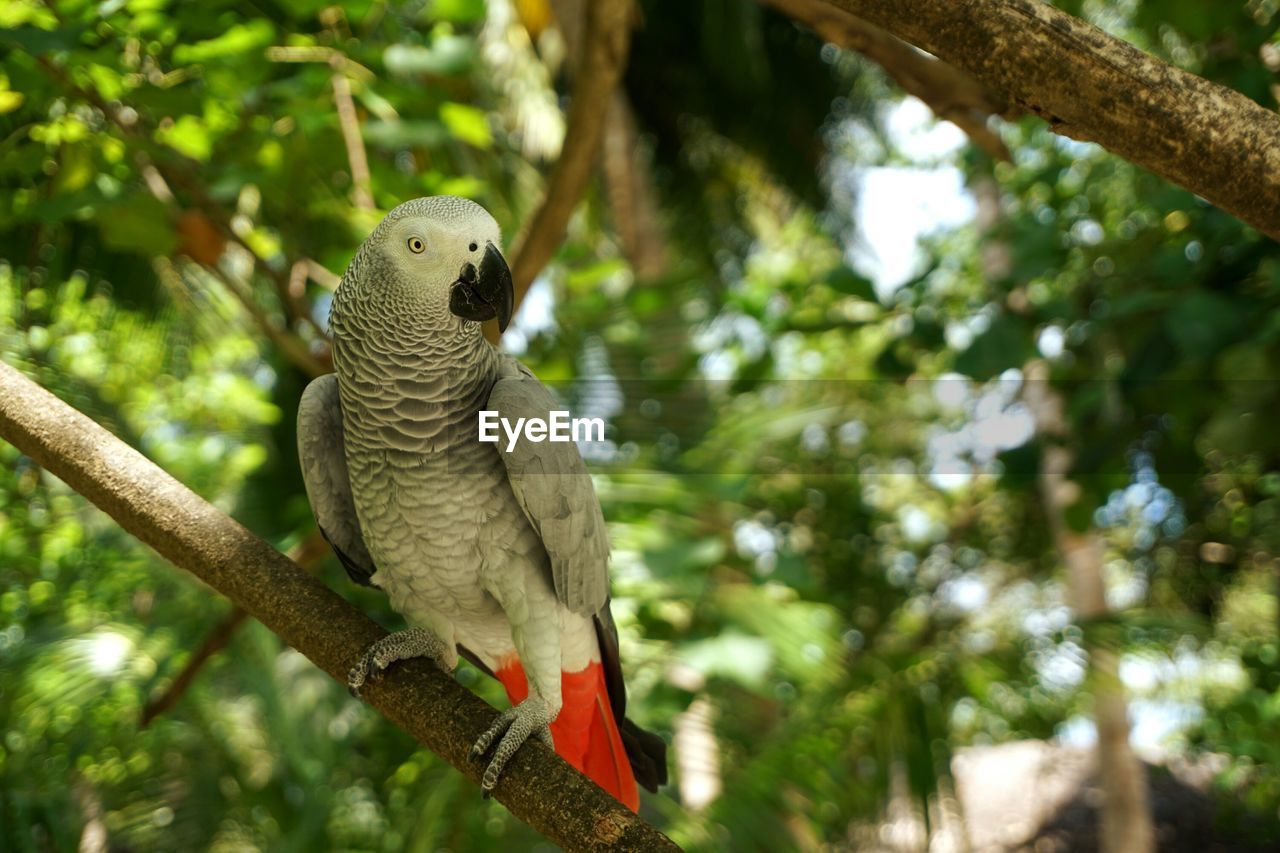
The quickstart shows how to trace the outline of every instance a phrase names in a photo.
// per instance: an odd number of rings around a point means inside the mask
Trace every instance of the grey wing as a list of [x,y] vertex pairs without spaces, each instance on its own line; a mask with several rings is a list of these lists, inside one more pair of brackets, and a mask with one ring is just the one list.
[[362,536],[350,487],[343,440],[343,423],[336,375],[328,374],[312,381],[305,389],[299,406],[297,430],[300,462],[307,494],[321,532],[330,544],[352,580],[362,585],[371,586],[375,567]]
[[[553,584],[559,600],[574,611],[592,617],[607,605],[609,544],[601,507],[583,460],[574,442],[533,442],[521,439],[509,454],[504,443],[497,451],[506,466],[512,488],[526,516],[540,536],[551,563]],[[513,359],[508,359],[504,373],[491,390],[488,407],[513,423],[518,417],[549,419],[549,412],[559,407],[551,394],[529,371]]]

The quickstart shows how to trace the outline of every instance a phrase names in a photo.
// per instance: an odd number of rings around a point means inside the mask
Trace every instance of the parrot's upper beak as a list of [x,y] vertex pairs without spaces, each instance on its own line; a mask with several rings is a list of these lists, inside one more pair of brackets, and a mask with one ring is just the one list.
[[487,243],[478,270],[475,265],[469,262],[463,264],[459,277],[451,286],[450,309],[454,315],[466,320],[481,321],[497,318],[500,331],[505,331],[510,321],[514,304],[514,292],[511,272],[500,251],[491,243]]

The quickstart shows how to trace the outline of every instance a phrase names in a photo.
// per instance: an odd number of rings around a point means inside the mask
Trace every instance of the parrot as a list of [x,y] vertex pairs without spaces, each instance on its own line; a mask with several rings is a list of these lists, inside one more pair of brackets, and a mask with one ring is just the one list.
[[608,536],[600,501],[575,443],[522,440],[510,448],[480,441],[477,420],[483,409],[507,419],[546,417],[557,405],[551,393],[522,362],[487,342],[481,324],[494,318],[504,332],[512,316],[515,292],[496,221],[482,206],[465,198],[437,196],[406,201],[390,211],[355,253],[332,298],[329,321],[334,371],[309,382],[298,405],[298,447],[305,488],[318,525],[353,582],[382,589],[408,626],[373,643],[350,671],[347,684],[354,694],[394,662],[424,656],[451,674],[462,656],[501,682],[511,705],[473,745],[472,760],[490,757],[482,776],[482,792],[489,796],[511,756],[531,737],[538,738],[633,811],[639,810],[638,784],[653,792],[667,780],[665,741],[628,720],[617,633],[610,609]]

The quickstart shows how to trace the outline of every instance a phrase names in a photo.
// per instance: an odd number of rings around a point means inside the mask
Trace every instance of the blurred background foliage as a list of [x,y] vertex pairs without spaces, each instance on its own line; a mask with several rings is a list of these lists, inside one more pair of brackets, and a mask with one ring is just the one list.
[[[751,1],[639,5],[620,110],[611,116],[600,169],[552,265],[539,277],[505,343],[585,413],[604,412],[617,452],[592,459],[614,544],[614,589],[635,718],[673,739],[673,786],[644,803],[642,814],[692,849],[848,846],[955,849],[1005,830],[973,805],[994,795],[956,769],[1000,745],[1045,740],[1059,757],[1091,744],[1095,681],[1086,676],[1086,647],[1114,652],[1160,812],[1164,776],[1196,777],[1207,835],[1161,833],[1161,846],[1264,847],[1280,833],[1280,692],[1277,591],[1280,514],[1280,255],[1275,244],[1197,198],[1095,148],[1054,136],[1032,118],[999,126],[1012,159],[997,163],[896,88],[880,68]],[[384,211],[413,196],[458,193],[485,204],[511,238],[534,209],[563,139],[579,4],[525,0],[315,2],[11,1],[0,7],[0,354],[282,549],[302,544],[314,529],[294,455],[294,413],[308,374],[327,369],[323,330],[335,277]],[[6,444],[0,450],[0,846],[4,849],[468,850],[539,847],[540,838],[255,623],[236,631],[175,704],[142,729],[143,709],[167,691],[228,605],[132,539]],[[1280,59],[1276,3],[1059,2],[1060,6],[1167,60],[1275,107]],[[1109,612],[1080,620],[1038,480],[1051,447],[1072,454],[1068,528],[1100,543]],[[352,587],[329,556],[320,576],[390,628],[401,624],[381,595]],[[1047,424],[1029,400],[1034,375],[1064,407],[1060,424]],[[459,678],[497,704],[501,692],[465,666]]]

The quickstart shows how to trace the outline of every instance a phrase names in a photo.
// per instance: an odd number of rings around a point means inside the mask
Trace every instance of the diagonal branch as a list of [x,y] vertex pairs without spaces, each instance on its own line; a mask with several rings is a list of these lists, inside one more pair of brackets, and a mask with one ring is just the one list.
[[828,42],[858,52],[879,65],[907,92],[927,104],[939,118],[950,121],[966,133],[973,142],[997,160],[1009,161],[1010,155],[998,133],[988,126],[990,118],[1008,113],[1007,104],[970,75],[934,57],[924,53],[881,28],[822,0],[760,0],[765,4],[807,26]]
[[240,625],[248,619],[248,613],[238,606],[232,606],[229,612],[210,630],[184,667],[165,691],[145,705],[139,719],[139,728],[145,728],[157,717],[174,707],[194,682],[196,677],[208,661],[226,647]]
[[371,179],[367,156],[360,129],[359,119],[353,100],[350,81],[343,70],[336,66],[331,80],[335,105],[347,154],[353,187],[352,200],[355,207],[364,210],[372,210],[375,206],[371,188]]
[[1280,117],[1242,94],[1176,68],[1040,0],[825,0],[828,4],[870,22],[962,70],[1009,99],[1010,103],[1044,118],[1054,132],[1096,144],[1187,189],[1274,238],[1280,240]]
[[[173,680],[165,691],[147,703],[142,712],[139,725],[144,728],[157,717],[175,706],[186,692],[206,663],[226,647],[239,627],[248,617],[247,611],[234,604],[231,609],[209,632],[178,675]],[[287,556],[305,570],[311,571],[330,550],[321,533],[317,530],[290,550]]]
[[[162,471],[142,455],[8,365],[0,364],[0,436],[101,508],[127,530],[169,560],[214,587],[340,682],[367,646],[386,632],[278,551]],[[569,850],[678,850],[671,841],[539,743],[531,742],[517,752],[493,793],[514,814],[553,841]],[[475,782],[484,768],[469,759],[470,747],[497,715],[489,705],[424,660],[402,663],[363,692],[372,706]]]
[[563,237],[570,218],[588,184],[600,146],[609,103],[622,74],[629,45],[632,9],[631,0],[594,0],[585,4],[585,35],[579,63],[574,74],[574,92],[567,119],[565,139],[561,153],[549,177],[542,202],[524,231],[515,241],[510,253],[516,308],[520,304],[536,276],[547,264]]

